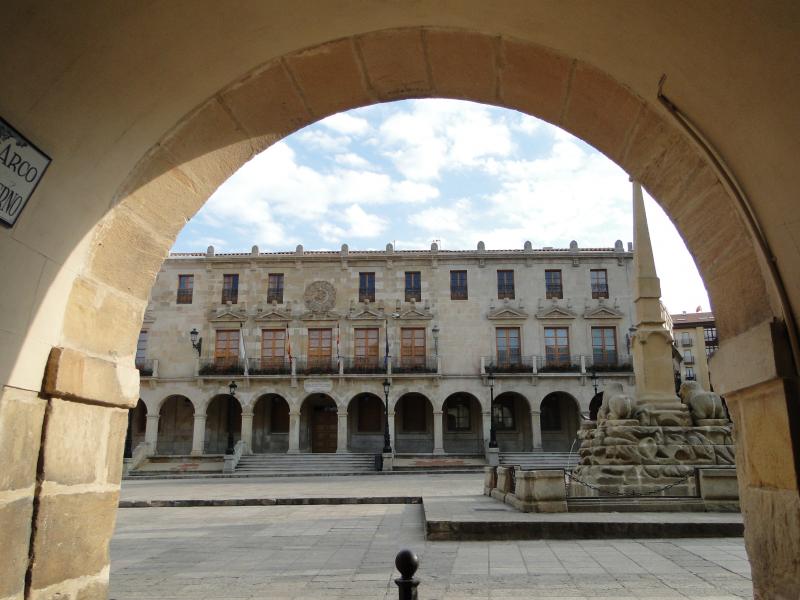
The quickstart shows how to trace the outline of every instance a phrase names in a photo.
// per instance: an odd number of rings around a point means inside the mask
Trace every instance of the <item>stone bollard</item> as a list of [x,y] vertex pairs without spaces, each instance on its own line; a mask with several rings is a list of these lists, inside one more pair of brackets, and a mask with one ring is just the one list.
[[564,471],[557,469],[552,470],[516,471],[515,493],[506,495],[505,502],[524,512],[567,512],[566,495],[566,485]]
[[702,498],[707,511],[732,512],[739,512],[740,508],[737,475],[735,468],[697,468],[701,499]]
[[497,467],[490,466],[484,468],[484,495],[491,496],[491,491],[497,487]]
[[395,565],[402,576],[394,580],[398,588],[399,600],[418,600],[417,589],[419,584],[419,580],[412,578],[417,570],[419,565],[418,557],[411,550],[405,549],[396,554]]
[[511,472],[515,467],[499,466],[497,468],[497,486],[491,491],[490,496],[502,502],[504,501],[507,494],[514,492],[511,488],[512,484]]

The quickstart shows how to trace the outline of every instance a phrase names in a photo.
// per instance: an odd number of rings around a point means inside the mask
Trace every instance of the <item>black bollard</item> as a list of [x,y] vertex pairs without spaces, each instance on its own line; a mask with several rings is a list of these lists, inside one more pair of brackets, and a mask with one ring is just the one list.
[[419,566],[419,560],[415,553],[407,549],[403,549],[396,555],[395,564],[402,577],[394,580],[399,589],[399,600],[418,600],[417,591],[419,580],[412,578]]

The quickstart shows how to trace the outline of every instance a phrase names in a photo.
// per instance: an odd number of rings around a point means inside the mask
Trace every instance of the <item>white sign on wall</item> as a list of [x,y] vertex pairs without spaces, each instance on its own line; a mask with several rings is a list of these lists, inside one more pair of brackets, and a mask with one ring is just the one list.
[[333,390],[333,385],[331,379],[306,379],[304,382],[304,390],[308,393],[327,393]]
[[51,161],[51,159],[32,144],[4,120],[0,117],[0,223],[11,228],[16,222],[24,207],[34,191]]

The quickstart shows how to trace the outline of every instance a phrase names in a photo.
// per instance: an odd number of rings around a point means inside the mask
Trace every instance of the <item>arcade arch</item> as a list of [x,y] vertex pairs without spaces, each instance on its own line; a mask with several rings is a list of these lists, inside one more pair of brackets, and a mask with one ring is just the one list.
[[[340,433],[340,427],[337,402],[330,396],[322,393],[316,393],[310,395],[303,400],[300,411],[300,447],[301,451],[316,453],[335,453],[339,447]],[[345,440],[344,434],[341,439]]]
[[241,438],[242,414],[242,406],[237,398],[228,394],[218,394],[211,399],[206,408],[205,421],[204,454],[227,454]]
[[256,401],[253,408],[252,453],[285,453],[289,450],[290,410],[289,405],[286,399],[279,395],[270,393],[262,395]]
[[195,408],[192,402],[187,397],[179,395],[172,395],[164,399],[159,409],[158,434],[156,448],[156,454],[163,455],[189,455],[192,450]]
[[[435,413],[431,402],[425,395],[415,392],[408,392],[399,397],[394,407],[395,433],[393,440],[395,452],[401,454],[436,453],[435,437],[437,433],[439,440],[438,449],[443,452],[441,441],[441,413]],[[434,420],[438,416],[438,423]]]
[[384,441],[385,404],[383,400],[375,394],[368,392],[355,395],[349,402],[347,411],[348,425],[348,449],[353,452],[376,453],[381,453]]
[[575,442],[581,419],[579,402],[571,395],[562,391],[558,391],[545,395],[540,404],[540,419],[543,451],[566,452],[577,449]]
[[[196,34],[186,37],[165,26],[135,50],[117,41],[138,35],[151,22],[133,8],[110,27],[105,14],[74,11],[59,13],[63,26],[75,32],[59,60],[40,61],[41,69],[26,69],[14,60],[0,66],[4,78],[18,83],[3,101],[4,114],[59,156],[15,230],[3,236],[3,253],[12,267],[7,305],[32,307],[9,319],[2,365],[4,402],[20,409],[2,412],[0,427],[12,432],[41,427],[44,411],[39,394],[51,405],[79,402],[89,407],[98,437],[91,456],[73,456],[75,465],[117,456],[123,444],[105,437],[115,406],[129,407],[137,401],[134,347],[149,288],[160,263],[181,226],[219,184],[254,152],[302,125],[341,110],[388,99],[439,96],[465,98],[514,108],[553,121],[601,150],[644,184],[676,223],[707,282],[723,344],[714,361],[715,387],[725,394],[739,433],[742,494],[755,586],[763,597],[790,596],[800,580],[795,551],[800,539],[798,481],[797,359],[786,348],[797,333],[790,301],[800,306],[800,283],[790,278],[800,257],[795,243],[799,209],[790,201],[800,182],[792,161],[797,149],[796,103],[799,89],[785,56],[797,55],[796,12],[789,3],[767,7],[757,20],[737,7],[738,19],[717,20],[714,6],[694,6],[683,15],[654,3],[634,12],[621,3],[579,9],[568,3],[556,9],[513,1],[505,11],[487,11],[484,3],[465,2],[457,14],[423,1],[412,15],[401,5],[385,5],[372,13],[337,5],[315,7],[314,27],[298,28],[293,15],[230,16],[238,27],[273,21],[286,35],[208,35],[219,23],[201,10],[169,20]],[[653,80],[664,70],[680,74],[673,88],[741,174],[754,199],[756,226],[745,225],[729,184],[652,98]],[[23,588],[28,567],[31,592],[53,585],[104,585],[105,551],[94,565],[66,563],[56,579],[44,580],[38,566],[52,550],[36,544],[75,526],[40,510],[34,529],[20,533],[18,567],[10,595]],[[86,532],[75,543],[94,550],[110,536],[115,498],[96,492],[91,500],[109,510],[84,515]],[[37,467],[40,437],[33,435],[13,467],[25,473],[19,489],[35,489],[40,502],[50,476],[45,465]],[[50,22],[35,10],[10,15],[10,25],[27,41],[18,47],[44,48]],[[733,95],[730,82],[739,39],[771,40],[749,61],[735,63],[739,85]],[[758,251],[751,233],[763,230],[775,250]],[[47,497],[56,512],[79,493]],[[83,46],[106,34],[102,57]],[[149,69],[155,47],[164,62],[161,69]],[[84,110],[86,89],[93,89],[94,111]],[[741,364],[742,355],[769,357],[756,364]],[[212,98],[181,119],[182,114],[204,97]],[[216,42],[186,50],[192,39]],[[201,76],[184,60],[206,65]]]
[[140,399],[134,408],[129,411],[128,416],[128,426],[126,432],[125,446],[123,456],[126,458],[131,458],[136,447],[140,444],[145,442],[145,438],[147,418],[147,408],[144,402]]
[[484,431],[481,404],[475,396],[466,392],[457,392],[447,397],[443,405],[443,446],[445,452],[453,454],[478,454],[484,452]]
[[532,422],[531,407],[526,397],[518,392],[508,391],[495,396],[492,411],[492,418],[495,429],[496,438],[500,452],[520,452],[533,450]]

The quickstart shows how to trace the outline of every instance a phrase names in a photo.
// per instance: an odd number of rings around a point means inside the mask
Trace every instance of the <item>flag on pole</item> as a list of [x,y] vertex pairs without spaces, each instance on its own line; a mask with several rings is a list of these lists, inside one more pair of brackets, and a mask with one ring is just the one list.
[[291,366],[292,358],[290,341],[288,324],[287,322],[285,331],[286,343],[286,347],[289,360]]
[[385,322],[385,350],[384,365],[384,369],[388,374],[388,368],[389,348],[388,325],[388,318]]
[[243,323],[240,323],[239,349],[239,353],[244,367],[244,375],[248,375],[248,366],[245,348],[244,340],[243,327]]
[[340,358],[340,329],[338,324],[337,322],[336,344],[337,368],[339,367],[341,363]]

